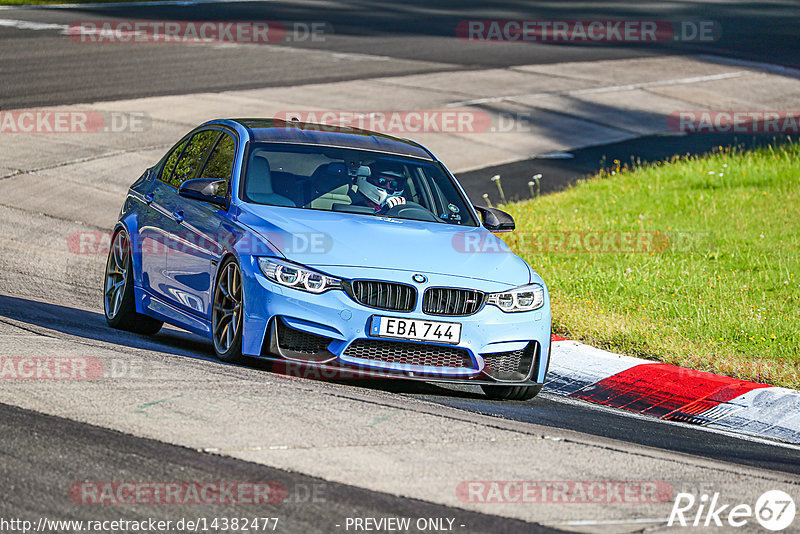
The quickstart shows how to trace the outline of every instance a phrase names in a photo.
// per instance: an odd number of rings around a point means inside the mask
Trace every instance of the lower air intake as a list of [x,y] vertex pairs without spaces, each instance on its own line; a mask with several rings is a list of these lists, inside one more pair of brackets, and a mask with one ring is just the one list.
[[521,381],[526,380],[529,376],[539,347],[537,342],[533,341],[528,344],[525,348],[514,351],[482,354],[485,362],[484,372],[493,378],[500,381]]
[[279,318],[275,318],[275,340],[279,354],[286,357],[300,357],[305,356],[312,357],[317,356],[334,357],[327,351],[327,347],[332,341],[330,338],[298,330],[287,325]]
[[416,366],[460,368],[473,368],[472,360],[469,354],[465,349],[454,347],[449,347],[412,343],[366,339],[360,339],[353,342],[343,354],[346,356],[388,363]]

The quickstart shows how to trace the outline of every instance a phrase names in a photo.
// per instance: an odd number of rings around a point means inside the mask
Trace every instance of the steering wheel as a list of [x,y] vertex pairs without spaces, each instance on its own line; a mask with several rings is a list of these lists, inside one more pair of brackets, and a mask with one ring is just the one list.
[[392,217],[434,222],[440,222],[431,212],[415,202],[407,201],[406,203],[395,206],[386,211],[383,215]]

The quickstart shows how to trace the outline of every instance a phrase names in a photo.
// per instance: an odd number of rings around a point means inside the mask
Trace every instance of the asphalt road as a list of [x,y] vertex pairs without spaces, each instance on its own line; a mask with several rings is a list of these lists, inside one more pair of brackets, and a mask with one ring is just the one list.
[[[48,416],[0,404],[0,474],[4,483],[4,497],[0,502],[0,517],[29,520],[35,524],[42,518],[58,521],[113,521],[123,518],[128,521],[172,521],[205,519],[209,525],[216,518],[267,518],[259,521],[259,530],[277,525],[276,532],[305,534],[312,532],[343,532],[347,518],[409,517],[450,519],[458,532],[469,533],[503,532],[514,533],[560,532],[555,529],[517,520],[488,515],[370,491],[251,463],[174,446],[56,417]],[[268,503],[196,504],[189,499],[181,502],[107,506],[75,503],[93,501],[70,489],[83,482],[101,483],[112,480],[116,482],[166,482],[268,484],[273,493]],[[80,532],[80,528],[61,526],[47,529],[52,532]],[[243,502],[251,497],[243,494]],[[425,531],[413,528],[409,532]]]
[[[0,408],[0,471],[6,496],[0,501],[0,517],[33,520],[178,520],[182,518],[279,517],[280,532],[340,532],[348,518],[452,518],[459,532],[544,532],[553,527],[575,528],[569,520],[589,522],[591,532],[606,532],[612,523],[622,532],[638,531],[636,520],[624,520],[611,509],[596,519],[585,505],[534,504],[497,514],[490,504],[485,513],[466,512],[463,506],[434,504],[437,500],[408,498],[407,482],[389,478],[393,461],[400,461],[408,475],[430,485],[419,457],[442,465],[456,480],[505,479],[502,474],[510,461],[524,480],[643,480],[664,480],[677,491],[738,491],[748,498],[759,487],[787,487],[800,470],[796,461],[798,448],[736,437],[671,422],[663,422],[545,394],[529,402],[498,402],[486,400],[475,388],[387,381],[324,381],[279,378],[263,361],[253,360],[241,367],[215,362],[210,344],[196,336],[170,328],[151,338],[109,330],[101,313],[74,306],[0,295],[0,340],[3,356],[45,357],[49,354],[107,357],[145,372],[87,381],[5,381]],[[274,505],[230,504],[131,504],[93,505],[76,502],[76,485],[113,483],[273,483],[286,490],[286,500]],[[365,465],[357,483],[343,484],[325,477],[303,475],[306,469],[277,469],[268,465],[286,449],[314,463],[319,452],[346,468]],[[491,466],[472,467],[452,455],[475,437],[455,438],[465,430],[447,429],[448,422],[475,424],[493,438],[479,445]],[[369,451],[400,439],[403,446],[376,463]],[[510,459],[503,450],[509,430],[523,444]],[[193,427],[192,447],[165,444],[178,440],[186,423]],[[544,452],[549,441],[558,447],[585,449],[579,454]],[[37,406],[67,416],[58,417],[12,406],[6,403]],[[662,524],[665,511],[638,517],[643,521]],[[198,414],[183,400],[193,393],[201,401]],[[423,413],[435,417],[423,431],[416,421]],[[395,491],[367,489],[380,479]],[[340,409],[342,400],[362,406],[358,411]],[[441,484],[434,494],[454,490],[453,482]],[[324,443],[332,430],[346,439]],[[455,439],[455,448],[448,453],[438,448]],[[521,511],[533,521],[507,519]],[[97,425],[84,423],[87,418],[110,422]],[[77,532],[77,528],[63,526],[52,531]],[[158,442],[136,436],[159,436]],[[120,410],[133,401],[134,410]],[[110,430],[121,425],[126,432]],[[669,461],[666,471],[658,464]]]
[[[519,422],[571,430],[584,434],[628,442],[669,451],[701,456],[736,464],[796,474],[800,474],[800,465],[797,461],[800,447],[774,445],[771,441],[742,438],[698,428],[691,425],[657,420],[545,393],[530,402],[505,402],[488,400],[477,387],[444,385],[386,380],[348,380],[340,383],[348,387],[357,387],[365,392],[380,391],[421,399],[468,412],[484,414]],[[202,359],[215,361],[212,345],[198,336],[169,328],[152,338],[119,332],[108,328],[102,313],[0,294],[0,322],[4,318],[39,328],[45,328],[92,342],[103,342],[130,348],[140,348],[173,355],[178,366],[181,359]],[[252,358],[248,365],[254,371],[270,373],[268,363]]]
[[[704,53],[796,67],[800,66],[797,51],[800,12],[794,2],[638,2],[634,4],[607,1],[593,2],[541,3],[518,1],[431,2],[418,0],[404,2],[328,1],[313,2],[248,2],[227,4],[79,7],[72,9],[24,10],[0,10],[0,108],[16,108],[159,95],[360,79],[390,75],[521,65],[624,58],[662,54]],[[288,25],[324,23],[328,29],[323,41],[301,40],[273,45],[225,46],[74,42],[59,33],[73,22],[106,20],[207,21],[278,20]],[[677,22],[713,21],[719,29],[713,40],[703,42],[666,40],[653,43],[494,43],[466,42],[455,37],[457,25],[463,20],[495,18],[549,20],[659,20]],[[17,20],[58,25],[54,28],[24,29],[7,26]],[[296,49],[317,53],[296,54]]]
[[[501,403],[487,400],[473,389],[378,381],[338,383],[290,380],[272,374],[258,360],[243,368],[215,363],[209,343],[171,328],[151,339],[109,330],[98,307],[103,258],[68,256],[63,237],[82,229],[97,230],[109,206],[62,211],[64,198],[35,204],[0,202],[0,337],[2,356],[72,354],[139,361],[163,367],[165,379],[103,380],[78,384],[8,382],[0,393],[0,473],[8,496],[0,501],[0,516],[82,518],[210,516],[249,512],[235,507],[199,510],[195,507],[76,508],[66,493],[72,483],[89,480],[274,480],[292,488],[324,483],[331,497],[322,503],[289,503],[276,509],[286,532],[337,531],[336,521],[347,516],[452,516],[465,525],[460,531],[491,532],[537,531],[537,525],[470,512],[430,502],[453,502],[452,477],[558,477],[562,480],[621,480],[627,477],[669,477],[689,485],[709,481],[745,499],[757,487],[798,483],[798,448],[735,437],[677,423],[657,421],[545,394],[528,403]],[[796,54],[798,13],[794,2],[638,3],[632,6],[609,2],[542,4],[519,2],[348,2],[273,2],[0,11],[0,105],[4,109],[160,95],[360,79],[399,74],[695,52],[800,67]],[[708,43],[667,42],[640,46],[507,43],[464,43],[453,36],[459,20],[498,18],[716,20],[722,27],[721,39]],[[324,21],[333,30],[324,41],[229,47],[74,43],[60,33],[71,22],[103,19]],[[525,196],[524,178],[532,168],[551,177],[543,191],[554,190],[595,169],[608,154],[625,162],[631,154],[646,160],[715,146],[716,137],[654,138],[576,151],[572,159],[523,161],[496,168],[505,175],[519,176],[511,195]],[[497,515],[557,519],[652,519],[652,511],[551,507],[536,510],[504,509]],[[109,179],[90,184],[110,197],[128,177],[110,175],[100,161],[94,171]],[[484,170],[462,176],[467,186],[486,178]],[[42,23],[37,29],[19,29],[18,20]],[[36,191],[36,176],[19,185]],[[297,473],[320,473],[324,480]]]

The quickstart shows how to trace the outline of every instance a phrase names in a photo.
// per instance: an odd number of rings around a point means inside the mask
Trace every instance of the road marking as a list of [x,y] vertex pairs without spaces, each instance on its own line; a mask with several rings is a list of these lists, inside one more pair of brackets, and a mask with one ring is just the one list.
[[161,405],[182,397],[183,397],[183,394],[179,394],[174,396],[149,402],[143,403],[138,405],[134,413],[141,414],[147,414],[147,409],[153,406]]
[[553,342],[554,359],[543,389],[545,391],[643,415],[657,419],[698,425],[702,427],[720,429],[739,436],[748,435],[800,446],[800,416],[796,415],[800,404],[800,391],[713,374],[604,351],[579,342],[565,340]]
[[800,445],[751,434],[745,434],[717,427],[704,426],[675,420],[666,420],[603,405],[591,403],[575,398],[543,390],[539,396],[555,402],[571,405],[581,408],[601,411],[625,417],[647,421],[659,424],[680,426],[689,430],[706,432],[744,441],[765,445],[800,451]]
[[752,73],[748,71],[736,71],[734,72],[703,76],[646,82],[631,84],[580,89],[573,90],[523,94],[499,97],[489,97],[455,102],[447,104],[448,107],[468,106],[480,104],[507,101],[513,101],[520,98],[541,98],[553,96],[572,96],[626,91],[635,90],[644,88],[677,85],[692,84],[740,77]]
[[[270,44],[209,41],[198,40],[189,42],[167,43],[188,46],[202,46],[217,49],[232,49],[244,47],[259,48],[259,50],[303,53],[308,54],[312,53],[323,54],[335,61],[377,61],[386,62],[396,60],[390,56],[351,52],[339,52],[326,50],[290,47],[286,43]],[[108,35],[108,31],[102,27],[92,28],[85,27],[80,28],[62,24],[46,23],[14,19],[0,19],[0,26],[22,30],[41,31],[56,31],[61,35],[97,35],[101,40]],[[122,43],[110,41],[104,44],[127,44],[127,42]],[[136,35],[136,31],[128,31],[125,35]],[[258,1],[256,0],[233,0],[241,2]],[[154,3],[145,2],[141,5],[150,5]],[[81,4],[83,8],[90,4]]]
[[67,25],[48,23],[44,23],[28,21],[12,19],[0,19],[0,26],[5,27],[10,27],[23,30],[32,30],[36,31],[49,30],[60,30],[60,33],[66,34],[69,26]]
[[711,75],[657,81],[604,87],[573,90],[566,92],[570,96],[575,95],[627,91],[644,88],[677,85],[700,83],[704,82],[734,78],[749,74],[751,73],[747,71],[736,71],[734,72]]
[[536,159],[570,159],[575,158],[573,154],[566,152],[549,152],[535,156]]
[[771,73],[775,73],[796,78],[800,78],[800,69],[793,68],[780,65],[757,61],[725,57],[708,54],[702,54],[697,56],[698,59],[705,60],[720,64],[737,66],[755,69]]

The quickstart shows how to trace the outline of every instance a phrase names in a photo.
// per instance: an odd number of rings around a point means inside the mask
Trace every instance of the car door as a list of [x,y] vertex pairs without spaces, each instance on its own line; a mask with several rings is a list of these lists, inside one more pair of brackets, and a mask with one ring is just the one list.
[[185,181],[196,177],[209,152],[219,137],[221,132],[214,129],[204,129],[194,133],[188,142],[169,177],[163,180],[154,192],[152,204],[158,212],[162,214],[160,231],[162,244],[158,251],[164,255],[160,259],[156,253],[156,260],[161,260],[162,268],[161,273],[157,280],[155,289],[159,296],[171,304],[190,311],[201,312],[205,306],[184,289],[188,280],[189,284],[199,275],[191,270],[191,265],[182,265],[181,259],[193,247],[192,236],[183,223],[184,217],[184,209],[178,191],[181,184]]
[[152,293],[161,295],[163,291],[164,272],[166,267],[166,245],[167,241],[165,228],[171,226],[172,212],[169,208],[171,201],[172,188],[169,184],[177,163],[184,151],[191,137],[188,136],[170,150],[164,160],[163,164],[157,170],[157,175],[151,182],[148,190],[144,192],[144,200],[146,207],[141,214],[138,227],[139,237],[139,247],[141,251],[142,287]]
[[[181,225],[183,229],[181,246],[177,248],[176,253],[167,255],[167,269],[174,284],[173,289],[174,293],[181,295],[181,303],[186,309],[210,318],[210,312],[215,268],[223,253],[225,237],[220,235],[220,226],[227,211],[218,205],[189,198],[181,197],[178,211],[183,218]],[[236,139],[228,132],[222,132],[209,152],[201,169],[195,177],[219,180],[223,180],[226,184],[219,188],[217,195],[224,200],[228,195],[236,150]]]

